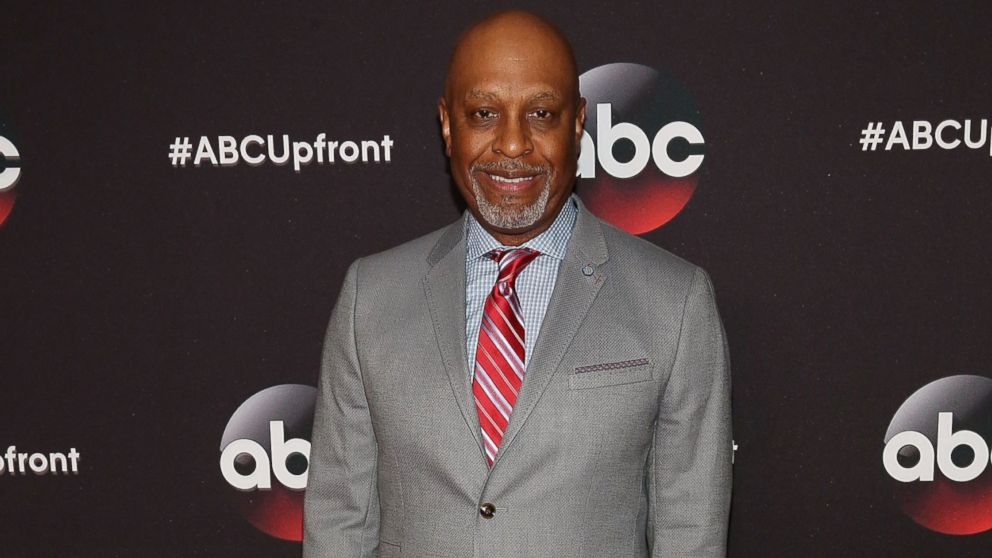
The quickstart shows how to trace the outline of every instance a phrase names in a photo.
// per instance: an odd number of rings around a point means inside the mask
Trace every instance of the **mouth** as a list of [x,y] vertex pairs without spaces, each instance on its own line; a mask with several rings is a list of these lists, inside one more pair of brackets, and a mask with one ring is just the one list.
[[512,173],[502,174],[498,174],[490,172],[480,172],[488,186],[495,190],[506,192],[519,192],[527,190],[538,184],[542,176],[539,174],[518,174]]

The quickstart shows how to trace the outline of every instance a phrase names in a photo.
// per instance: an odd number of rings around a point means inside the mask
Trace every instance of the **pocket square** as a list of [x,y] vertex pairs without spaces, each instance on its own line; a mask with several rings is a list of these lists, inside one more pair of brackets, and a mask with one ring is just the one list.
[[614,362],[604,363],[579,367],[575,369],[575,374],[580,374],[592,372],[607,371],[617,370],[639,366],[647,365],[649,361],[646,357],[638,359]]

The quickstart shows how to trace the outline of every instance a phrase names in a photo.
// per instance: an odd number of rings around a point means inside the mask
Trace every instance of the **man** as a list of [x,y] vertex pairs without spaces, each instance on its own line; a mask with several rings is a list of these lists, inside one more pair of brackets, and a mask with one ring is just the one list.
[[304,555],[308,558],[423,556],[472,557],[675,557],[724,555],[730,491],[729,375],[725,342],[709,280],[703,271],[659,248],[599,221],[572,194],[585,111],[570,46],[550,24],[526,12],[502,12],[479,22],[461,37],[453,54],[439,114],[452,176],[469,208],[462,220],[397,248],[356,261],[348,271],[326,338],[313,435],[309,485],[306,493]]

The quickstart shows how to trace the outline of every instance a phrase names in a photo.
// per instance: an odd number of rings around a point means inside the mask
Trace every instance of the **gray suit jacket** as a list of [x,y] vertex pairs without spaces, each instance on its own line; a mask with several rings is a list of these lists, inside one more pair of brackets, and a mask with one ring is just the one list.
[[[465,247],[462,221],[383,253],[358,260],[349,269],[327,333],[318,391],[305,510],[304,558],[415,557],[724,557],[731,486],[730,388],[727,349],[710,282],[705,272],[648,242],[618,230],[594,217],[580,203],[578,219],[501,448],[490,471],[484,458],[465,354]],[[479,513],[485,502],[495,506],[491,518]]]

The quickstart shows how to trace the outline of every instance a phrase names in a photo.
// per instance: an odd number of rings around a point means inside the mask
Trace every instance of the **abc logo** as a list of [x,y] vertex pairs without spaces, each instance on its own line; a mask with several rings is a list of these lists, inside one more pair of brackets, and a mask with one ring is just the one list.
[[989,471],[990,451],[987,441],[992,439],[992,379],[970,375],[959,375],[940,379],[924,386],[905,401],[895,414],[886,433],[882,461],[886,474],[897,482],[893,489],[904,512],[921,526],[942,533],[960,535],[978,533],[992,528],[992,475]]
[[21,169],[18,165],[20,161],[20,153],[10,140],[0,135],[0,225],[2,225],[8,216],[13,206],[15,195],[14,189],[20,177]]
[[[701,166],[704,155],[689,155],[681,161],[674,161],[668,153],[669,144],[678,137],[690,143],[698,145],[703,144],[703,137],[697,128],[687,122],[672,122],[665,125],[659,130],[650,144],[646,133],[635,125],[624,122],[612,124],[612,103],[598,103],[596,107],[596,133],[600,148],[597,152],[594,142],[588,132],[583,131],[582,142],[582,151],[579,159],[578,174],[579,178],[594,178],[596,174],[595,163],[597,159],[605,172],[616,178],[630,178],[645,170],[650,155],[660,171],[669,176],[679,178],[691,175]],[[613,151],[618,140],[625,140],[633,144],[633,156],[625,162],[618,161]]]
[[306,487],[310,450],[310,439],[316,395],[315,388],[303,385],[288,384],[268,388],[252,396],[239,406],[227,424],[221,442],[220,471],[226,483],[232,487],[231,496],[236,506],[245,518],[258,529],[274,537],[294,541],[302,541],[302,515],[304,491]]
[[587,101],[587,115],[578,164],[578,193],[591,211],[601,218],[634,234],[641,234],[660,227],[680,212],[695,191],[696,175],[704,160],[705,141],[700,131],[698,110],[685,90],[676,80],[647,66],[625,63],[614,63],[595,68],[580,75],[580,91]]
[[[310,443],[306,440],[297,438],[286,441],[283,421],[269,421],[270,433],[269,439],[272,456],[271,461],[265,447],[252,439],[239,439],[230,443],[223,449],[221,457],[221,470],[224,477],[230,485],[240,490],[272,489],[271,477],[273,473],[277,480],[288,489],[302,490],[306,488]],[[301,472],[295,473],[291,470],[290,457],[296,457],[295,468]],[[244,469],[251,469],[251,472],[243,473],[239,470],[239,465]]]

